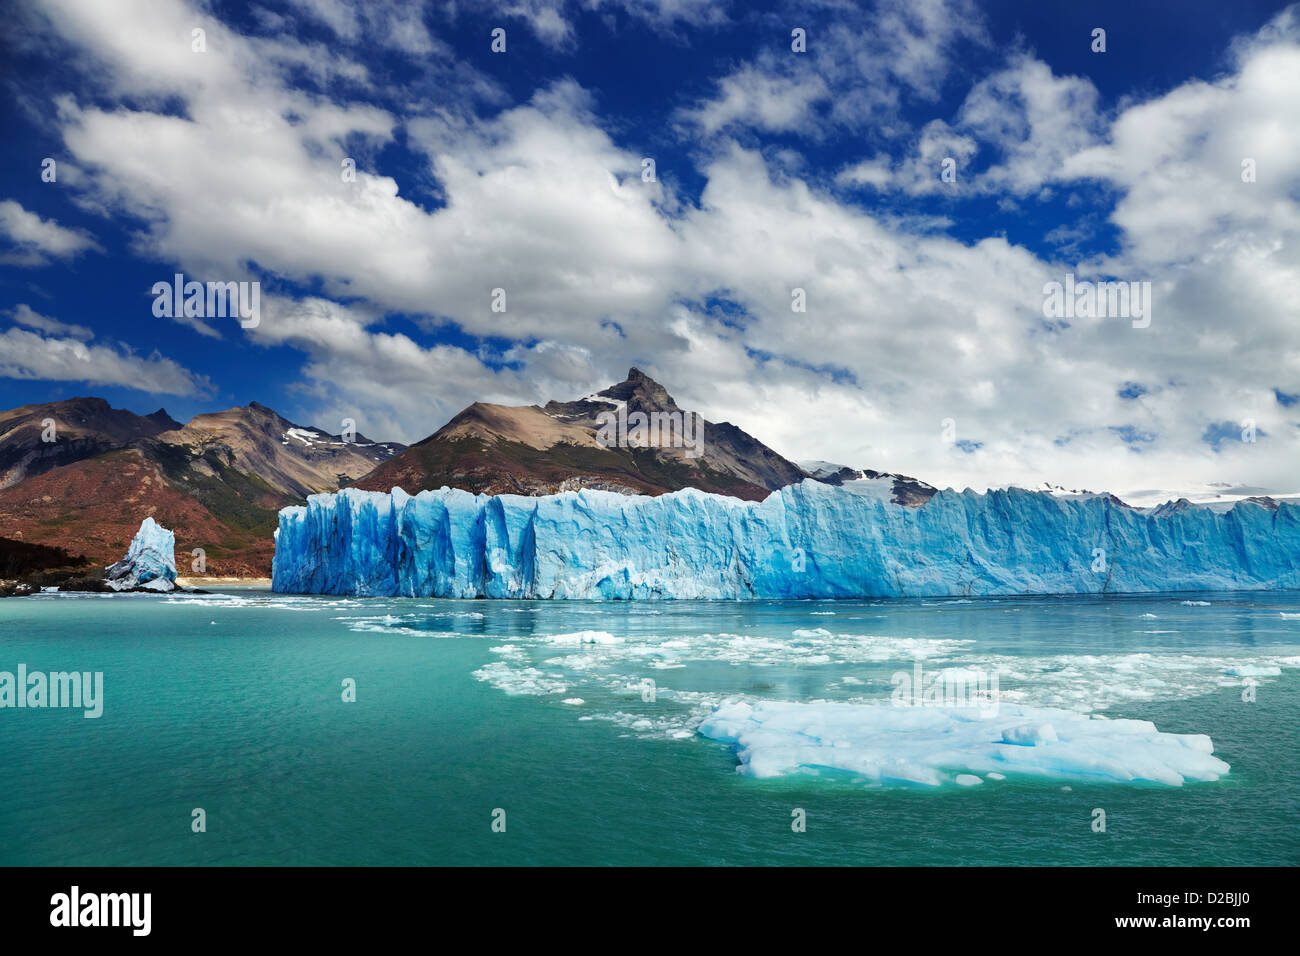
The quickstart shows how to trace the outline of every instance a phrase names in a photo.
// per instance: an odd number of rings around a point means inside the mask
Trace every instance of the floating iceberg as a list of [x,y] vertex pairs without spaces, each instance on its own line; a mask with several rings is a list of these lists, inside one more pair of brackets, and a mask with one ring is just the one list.
[[765,702],[753,704],[735,700],[719,706],[698,728],[703,736],[734,745],[741,773],[756,777],[835,771],[872,780],[937,786],[947,783],[969,786],[981,782],[978,773],[993,781],[1014,775],[1112,782],[1146,782],[1179,786],[1188,781],[1214,781],[1229,772],[1229,764],[1214,756],[1209,736],[1160,732],[1151,721],[1097,718],[1068,711],[1001,705],[994,716],[973,708],[901,707],[884,704]]
[[412,496],[396,488],[389,494],[346,489],[280,511],[272,585],[279,592],[395,596],[603,599],[676,598],[848,598],[894,596],[947,596],[1300,588],[1300,505],[1241,502],[1224,514],[1196,506],[1141,513],[1103,496],[1064,498],[1026,490],[939,492],[921,507],[906,507],[807,479],[755,503],[689,489],[651,498],[588,490],[541,497],[475,495],[445,488]]
[[170,591],[174,589],[177,574],[174,555],[175,542],[173,532],[159,526],[152,517],[146,517],[131,542],[125,557],[107,568],[105,580],[109,587],[118,591],[140,588],[159,591]]

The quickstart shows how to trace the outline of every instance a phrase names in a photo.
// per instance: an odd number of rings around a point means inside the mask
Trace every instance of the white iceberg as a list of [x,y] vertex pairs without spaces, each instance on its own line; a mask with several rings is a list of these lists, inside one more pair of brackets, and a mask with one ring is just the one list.
[[739,700],[723,703],[698,726],[700,735],[733,745],[742,774],[763,778],[800,773],[842,772],[876,782],[887,781],[936,786],[951,782],[969,785],[966,775],[987,775],[996,780],[1008,775],[1104,782],[1146,782],[1178,786],[1187,781],[1214,781],[1229,772],[1229,764],[1215,756],[1209,736],[1160,732],[1150,721],[1126,719],[1101,720],[1068,711],[1001,705],[993,717],[975,708],[903,707],[884,704],[766,701],[753,704]]
[[166,592],[174,590],[177,573],[174,554],[175,544],[173,532],[158,525],[152,517],[146,517],[132,540],[124,558],[105,569],[105,580],[108,586],[116,591],[130,590],[136,588]]

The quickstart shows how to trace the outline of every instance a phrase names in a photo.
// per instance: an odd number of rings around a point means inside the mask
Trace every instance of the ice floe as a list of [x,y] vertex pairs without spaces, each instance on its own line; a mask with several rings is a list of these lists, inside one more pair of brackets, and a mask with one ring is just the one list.
[[1213,743],[1207,735],[1160,732],[1150,721],[1121,719],[1099,720],[1068,711],[1004,706],[996,716],[981,716],[974,710],[843,703],[733,700],[723,703],[699,725],[701,735],[733,746],[741,773],[756,777],[776,777],[790,774],[838,772],[870,780],[937,786],[950,782],[969,785],[971,776],[993,772],[1007,775],[1118,782],[1146,782],[1177,786],[1189,781],[1211,782],[1230,772],[1228,764],[1213,754]]

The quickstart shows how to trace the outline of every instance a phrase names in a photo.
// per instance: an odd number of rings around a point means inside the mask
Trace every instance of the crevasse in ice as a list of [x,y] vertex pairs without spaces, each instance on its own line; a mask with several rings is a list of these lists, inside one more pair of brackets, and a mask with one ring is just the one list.
[[943,491],[917,509],[810,480],[776,491],[758,503],[688,489],[651,498],[588,490],[542,497],[475,495],[445,488],[412,496],[396,488],[389,494],[346,489],[280,511],[272,583],[275,591],[357,595],[583,599],[702,598],[837,598],[1300,588],[1300,506],[1282,502],[1275,509],[1244,501],[1225,513],[1193,506],[1143,514],[1101,496],[1063,498],[1014,488],[986,493]]

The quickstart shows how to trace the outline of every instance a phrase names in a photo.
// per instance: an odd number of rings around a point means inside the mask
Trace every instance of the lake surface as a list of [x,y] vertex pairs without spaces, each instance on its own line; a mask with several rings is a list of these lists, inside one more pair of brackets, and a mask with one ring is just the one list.
[[[301,597],[234,588],[209,595],[49,595],[0,601],[0,670],[103,672],[103,716],[88,720],[77,709],[0,709],[0,865],[409,864],[1296,865],[1300,782],[1300,595],[1268,593],[848,602],[533,602]],[[1182,784],[1104,781],[1075,767],[956,783],[970,755],[955,743],[934,785],[810,765],[763,778],[742,774],[735,747],[696,732],[717,705],[730,701],[841,702],[868,718],[890,704],[898,673],[915,673],[918,662],[930,674],[950,668],[996,673],[1006,704],[1152,721],[1162,733],[1207,735],[1230,771],[1217,780]],[[193,809],[204,810],[207,832],[192,832]],[[887,759],[906,734],[881,740]],[[1097,808],[1105,811],[1106,832],[1093,832]],[[806,818],[806,832],[791,829],[797,810]],[[346,680],[355,681],[355,701],[344,702]]]

